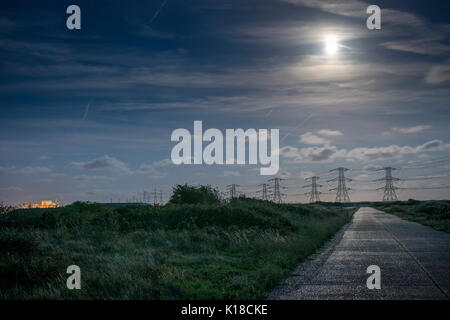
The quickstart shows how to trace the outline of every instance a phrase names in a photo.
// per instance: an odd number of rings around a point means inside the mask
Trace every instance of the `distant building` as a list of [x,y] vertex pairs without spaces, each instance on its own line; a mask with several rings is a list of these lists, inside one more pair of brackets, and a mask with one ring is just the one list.
[[22,208],[24,209],[43,208],[55,208],[60,207],[60,204],[56,201],[48,200],[44,200],[39,203],[31,204],[23,204]]

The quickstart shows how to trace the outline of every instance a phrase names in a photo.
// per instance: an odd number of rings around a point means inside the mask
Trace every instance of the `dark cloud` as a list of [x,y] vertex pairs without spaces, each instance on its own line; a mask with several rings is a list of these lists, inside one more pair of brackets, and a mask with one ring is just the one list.
[[325,161],[331,159],[331,158],[336,152],[336,150],[334,148],[330,147],[325,147],[320,150],[317,150],[317,152],[314,152],[309,155],[309,157],[311,160],[312,161]]
[[419,146],[417,150],[420,151],[432,150],[440,148],[444,146],[443,142],[439,140],[432,140],[434,141],[430,141],[420,146]]
[[450,62],[448,62],[445,64],[434,66],[430,69],[425,78],[425,82],[432,84],[437,84],[443,82],[449,81],[450,79]]
[[106,155],[101,158],[95,159],[91,161],[83,162],[73,162],[69,164],[69,167],[78,169],[97,170],[106,169],[115,171],[121,173],[131,173],[131,171],[125,163],[113,157]]

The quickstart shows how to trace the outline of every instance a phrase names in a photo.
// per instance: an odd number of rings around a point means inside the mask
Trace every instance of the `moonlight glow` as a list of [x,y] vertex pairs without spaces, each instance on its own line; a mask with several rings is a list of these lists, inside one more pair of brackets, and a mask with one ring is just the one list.
[[337,38],[334,36],[327,36],[325,40],[325,49],[326,53],[332,55],[336,53],[338,49],[338,47]]

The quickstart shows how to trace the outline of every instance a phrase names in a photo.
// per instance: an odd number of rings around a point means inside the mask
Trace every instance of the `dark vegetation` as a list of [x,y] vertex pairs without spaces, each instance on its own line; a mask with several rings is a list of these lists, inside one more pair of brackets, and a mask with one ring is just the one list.
[[411,199],[407,201],[399,201],[388,203],[374,203],[373,207],[388,213],[394,214],[404,219],[420,223],[431,227],[440,231],[450,232],[450,201],[420,201]]
[[[0,216],[0,298],[5,299],[251,299],[264,298],[275,285],[292,271],[295,266],[318,248],[349,220],[355,209],[319,205],[274,204],[270,202],[241,198],[226,202],[220,200],[218,191],[209,187],[193,187],[184,185],[175,187],[173,197],[166,206],[138,206],[110,207],[101,204],[77,202],[63,208],[9,212]],[[73,264],[81,267],[82,290],[67,290],[66,285],[66,268]]]
[[12,206],[4,205],[1,201],[0,203],[0,215],[9,213],[15,210],[16,209]]

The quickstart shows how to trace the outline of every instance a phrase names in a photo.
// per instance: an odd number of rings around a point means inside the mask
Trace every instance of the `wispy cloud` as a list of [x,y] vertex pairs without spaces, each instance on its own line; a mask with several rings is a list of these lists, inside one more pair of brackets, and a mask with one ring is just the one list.
[[428,39],[424,39],[412,40],[406,40],[390,41],[382,43],[383,46],[389,49],[414,53],[426,55],[438,55],[445,54],[450,52],[450,46],[442,43],[437,42],[436,39]]
[[49,173],[53,170],[52,169],[48,167],[38,166],[32,166],[18,167],[14,166],[4,167],[0,166],[0,173],[7,174],[17,174],[28,175],[41,174],[45,174]]
[[131,170],[129,169],[127,164],[115,158],[108,155],[90,161],[82,162],[70,162],[69,167],[77,169],[94,170],[110,170],[119,173],[126,174],[130,174]]
[[367,3],[361,1],[355,0],[342,1],[338,0],[327,0],[323,1],[307,0],[281,0],[284,2],[307,7],[316,8],[334,14],[352,17],[364,17],[366,13]]
[[322,129],[317,132],[318,134],[323,136],[332,137],[342,136],[343,134],[340,130],[336,130]]
[[163,159],[163,160],[152,162],[153,163],[141,164],[139,167],[134,173],[146,175],[147,177],[154,178],[162,178],[167,176],[167,172],[163,172],[163,168],[170,166],[172,163],[170,159]]
[[429,125],[416,125],[418,126],[407,127],[403,128],[397,127],[392,128],[393,131],[404,134],[409,134],[418,133],[431,128],[433,127]]
[[17,28],[17,24],[13,21],[4,17],[0,17],[0,32],[3,33],[8,33],[16,29]]
[[162,10],[168,1],[169,0],[163,0],[163,1],[157,10],[152,17],[150,23],[151,23],[157,18],[159,14]]
[[24,189],[20,187],[14,186],[7,186],[9,187],[0,188],[0,191],[7,193],[15,193],[24,191]]
[[328,140],[319,136],[316,135],[311,132],[306,132],[308,133],[303,134],[300,136],[300,140],[302,143],[314,145],[321,144],[326,144],[330,143],[330,140]]
[[237,171],[224,171],[223,176],[226,177],[238,177],[242,175]]
[[87,117],[89,113],[90,103],[88,103],[85,108],[85,111],[82,119],[83,121],[86,120]]
[[416,147],[392,145],[384,147],[359,147],[348,150],[339,148],[331,145],[307,147],[305,148],[299,149],[295,147],[287,146],[280,149],[280,155],[287,158],[291,158],[297,163],[320,162],[331,162],[336,159],[344,159],[348,161],[359,161],[368,162],[391,159],[404,157],[404,155],[421,153],[435,151],[442,151],[450,149],[450,144],[445,143],[440,140],[432,140]]
[[427,74],[425,78],[425,82],[432,84],[437,84],[443,82],[449,81],[450,79],[450,61],[448,61],[444,64],[438,65],[432,67]]

